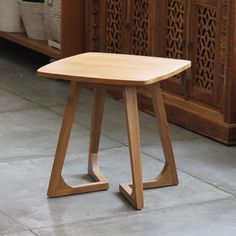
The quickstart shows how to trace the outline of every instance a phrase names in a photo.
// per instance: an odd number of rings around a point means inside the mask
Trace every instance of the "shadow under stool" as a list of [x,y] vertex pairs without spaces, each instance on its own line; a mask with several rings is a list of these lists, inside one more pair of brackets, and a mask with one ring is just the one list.
[[[99,168],[98,161],[98,153],[105,96],[106,89],[118,89],[122,91],[124,96],[124,102],[126,109],[126,113],[130,155],[132,175],[132,183],[125,184],[121,184],[119,188],[124,197],[137,209],[143,209],[143,189],[155,188],[174,185],[178,185],[178,180],[173,152],[171,143],[165,109],[160,85],[160,81],[167,79],[191,67],[191,61],[164,58],[104,53],[93,53],[91,52],[77,55],[56,61],[43,67],[38,70],[38,75],[44,77],[67,80],[71,81],[67,103],[63,119],[50,180],[48,190],[48,197],[55,197],[82,193],[108,189],[109,185],[107,180],[102,174]],[[95,182],[73,186],[68,185],[64,180],[62,176],[62,171],[66,154],[75,113],[79,97],[80,87],[89,86],[94,87],[95,99],[93,104],[90,137],[90,143],[88,161],[88,172]],[[137,88],[145,86],[149,88],[158,125],[165,159],[165,165],[159,176],[150,181],[143,181],[142,176],[142,167],[139,124],[137,100]]]

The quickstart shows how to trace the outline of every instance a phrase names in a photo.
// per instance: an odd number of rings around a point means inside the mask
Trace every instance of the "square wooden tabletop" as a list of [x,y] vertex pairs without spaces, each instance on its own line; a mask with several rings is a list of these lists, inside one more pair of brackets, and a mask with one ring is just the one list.
[[109,85],[123,85],[140,86],[149,85],[171,77],[191,67],[191,62],[187,60],[183,60],[157,57],[142,56],[123,54],[103,53],[89,52],[62,59],[49,64],[38,69],[38,75],[44,77],[77,81],[87,83],[91,83]]

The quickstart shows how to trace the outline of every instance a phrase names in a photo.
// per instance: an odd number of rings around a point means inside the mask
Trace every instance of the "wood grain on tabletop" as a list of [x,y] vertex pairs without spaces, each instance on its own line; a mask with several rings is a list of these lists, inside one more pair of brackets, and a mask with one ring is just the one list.
[[165,58],[119,54],[101,53],[84,53],[54,62],[43,67],[38,70],[38,76],[60,79],[72,80],[89,83],[121,85],[148,85],[171,77],[185,70],[191,66],[191,62],[186,60],[182,60]]

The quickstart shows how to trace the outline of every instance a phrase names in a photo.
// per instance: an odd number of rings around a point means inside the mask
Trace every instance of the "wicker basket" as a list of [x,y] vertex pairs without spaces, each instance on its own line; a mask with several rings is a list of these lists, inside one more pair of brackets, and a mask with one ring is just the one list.
[[0,0],[0,31],[9,32],[24,32],[24,30],[22,22],[21,22],[19,10],[17,4],[17,0]]
[[44,5],[45,18],[45,22],[47,34],[48,39],[60,43],[61,41],[61,0],[45,0]]
[[46,31],[44,23],[44,3],[33,2],[29,2],[20,0],[18,0],[18,4],[20,12],[26,31],[27,34],[29,38],[37,40],[45,40],[47,39],[46,35]]

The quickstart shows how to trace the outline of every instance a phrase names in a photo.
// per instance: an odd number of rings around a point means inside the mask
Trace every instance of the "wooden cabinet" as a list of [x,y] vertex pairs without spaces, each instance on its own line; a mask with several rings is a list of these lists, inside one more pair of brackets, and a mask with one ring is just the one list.
[[87,3],[87,16],[88,22],[87,27],[87,50],[108,52],[117,53],[126,53],[140,55],[154,55],[155,45],[155,35],[154,28],[156,20],[155,19],[156,0],[150,0],[141,1],[131,0],[122,0],[118,1],[110,0],[89,0]]
[[164,38],[158,54],[169,57],[188,59],[192,60],[192,69],[184,75],[172,79],[162,84],[166,92],[166,102],[169,112],[169,119],[175,123],[220,141],[227,144],[236,144],[236,117],[235,106],[236,102],[235,67],[232,62],[235,60],[235,44],[236,40],[235,35],[235,1],[228,0],[224,1],[218,0],[161,0],[164,14],[162,18],[162,24],[165,25],[164,32]]
[[53,58],[60,58],[72,55],[79,53],[84,52],[85,48],[84,47],[85,16],[85,11],[84,13],[85,5],[85,0],[62,0],[62,5],[61,10],[62,8],[61,29],[61,51],[48,46],[46,41],[31,40],[25,34],[0,32],[0,37],[32,49],[36,51],[49,56]]
[[[86,8],[87,30],[86,34],[87,50],[160,56],[192,60],[192,69],[185,73],[162,83],[163,91],[169,120],[177,124],[227,144],[236,144],[236,52],[235,48],[236,42],[236,28],[235,0],[148,0],[88,0]],[[148,92],[141,89],[139,98],[140,106],[144,111],[153,112]],[[117,98],[117,93],[112,95]]]
[[222,31],[224,26],[221,21],[223,2],[218,0],[209,0],[203,1],[199,0],[195,1],[177,0],[168,0],[164,12],[166,13],[163,24],[166,24],[165,35],[166,40],[163,46],[164,56],[176,58],[189,58],[192,62],[192,71],[184,77],[180,76],[164,83],[163,82],[163,87],[168,90],[182,95],[187,99],[194,100],[221,109],[222,105],[224,74],[226,59],[224,53],[225,49],[222,41],[225,35]]

